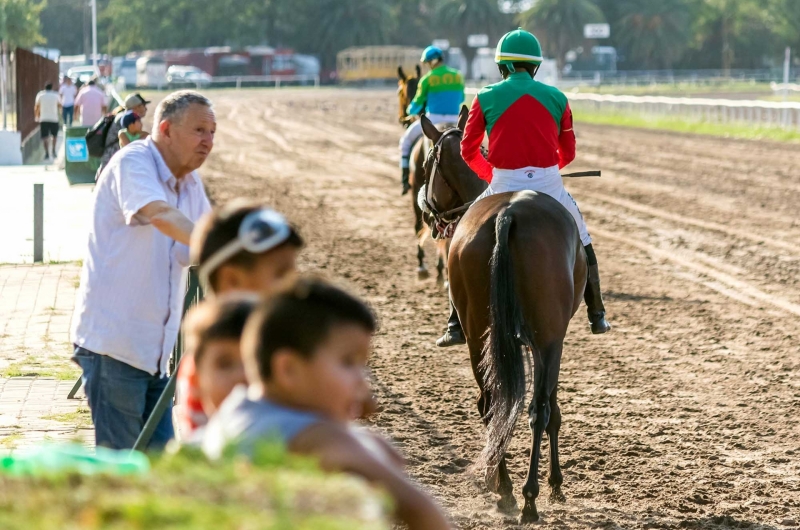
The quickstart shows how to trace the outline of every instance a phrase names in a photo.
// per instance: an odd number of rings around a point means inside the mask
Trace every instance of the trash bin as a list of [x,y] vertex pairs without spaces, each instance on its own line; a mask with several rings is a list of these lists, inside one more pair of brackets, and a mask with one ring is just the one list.
[[95,174],[100,165],[100,159],[89,156],[88,150],[85,139],[85,135],[89,128],[84,126],[75,126],[66,128],[65,135],[65,170],[70,185],[81,184],[93,184],[95,181]]

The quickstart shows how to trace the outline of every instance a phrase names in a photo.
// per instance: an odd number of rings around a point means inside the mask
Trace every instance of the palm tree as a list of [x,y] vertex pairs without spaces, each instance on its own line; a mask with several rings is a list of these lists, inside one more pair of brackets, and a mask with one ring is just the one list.
[[686,0],[661,0],[657,2],[650,0],[625,0],[619,7],[620,18],[614,24],[615,41],[624,51],[626,56],[630,61],[647,69],[670,68],[681,58],[689,45],[691,16]]
[[500,11],[498,0],[444,0],[438,11],[438,18],[444,28],[448,29],[452,40],[461,48],[467,62],[467,78],[471,69],[472,62],[476,54],[476,49],[469,47],[467,41],[470,34],[489,34],[490,43],[496,42],[502,34],[510,28],[511,18]]
[[563,66],[564,56],[571,49],[583,41],[583,32],[585,24],[605,22],[605,17],[602,11],[593,0],[538,0],[534,6],[518,16],[518,20],[523,27],[535,33],[541,39],[545,54],[556,58],[560,71]]
[[384,0],[295,0],[291,5],[292,14],[287,14],[290,19],[285,23],[292,28],[291,35],[287,35],[287,40],[299,49],[311,51],[319,54],[324,67],[332,67],[335,63],[336,52],[351,46],[362,46],[383,44],[387,42],[390,29],[390,8]]

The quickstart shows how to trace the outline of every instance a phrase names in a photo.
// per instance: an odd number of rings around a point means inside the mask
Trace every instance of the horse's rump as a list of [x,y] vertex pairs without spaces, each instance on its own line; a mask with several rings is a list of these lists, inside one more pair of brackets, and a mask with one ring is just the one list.
[[482,460],[491,469],[497,465],[510,442],[517,416],[521,412],[527,388],[526,374],[527,355],[523,355],[523,347],[534,353],[534,371],[538,373],[537,346],[559,336],[563,338],[570,319],[576,309],[576,281],[585,282],[585,273],[575,277],[576,265],[583,264],[579,234],[573,218],[559,202],[546,195],[526,191],[495,194],[475,204],[462,219],[451,247],[451,271],[455,268],[458,272],[451,275],[453,298],[460,316],[467,316],[465,330],[469,340],[483,339],[483,359],[479,366],[485,388],[489,389],[491,406],[487,414],[488,440]]

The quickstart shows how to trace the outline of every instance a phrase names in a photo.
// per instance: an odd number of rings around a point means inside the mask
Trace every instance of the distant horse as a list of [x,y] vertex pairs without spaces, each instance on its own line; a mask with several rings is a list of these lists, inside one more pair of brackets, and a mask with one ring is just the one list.
[[435,145],[425,164],[425,187],[420,199],[440,229],[449,233],[454,222],[459,221],[452,239],[448,263],[451,296],[463,326],[469,349],[473,373],[479,386],[478,410],[487,428],[486,445],[478,464],[486,465],[487,486],[500,494],[499,508],[507,510],[517,507],[505,459],[518,415],[522,412],[528,386],[525,370],[533,359],[533,397],[527,411],[533,439],[528,474],[522,490],[525,501],[521,516],[522,523],[539,520],[535,502],[539,494],[538,470],[543,432],[549,436],[551,500],[564,501],[561,489],[563,479],[558,456],[558,434],[562,418],[556,397],[563,345],[569,322],[581,303],[587,278],[587,265],[577,226],[569,212],[557,201],[547,195],[528,191],[495,194],[468,206],[486,187],[460,156],[460,143],[468,112],[464,107],[457,127],[441,132],[425,117],[421,118],[424,133]]
[[[430,276],[425,263],[425,255],[423,244],[427,234],[423,220],[423,214],[417,203],[416,199],[423,182],[423,164],[425,156],[424,142],[420,139],[414,144],[411,154],[411,169],[409,177],[409,182],[411,186],[411,197],[415,220],[415,233],[418,239],[417,244],[417,256],[418,262],[417,275],[418,279],[426,279]],[[398,88],[399,122],[407,128],[416,117],[407,115],[407,108],[415,96],[421,75],[421,70],[418,64],[416,70],[416,77],[408,77],[402,67],[398,67]],[[437,283],[444,284],[445,252],[442,244],[437,246]]]

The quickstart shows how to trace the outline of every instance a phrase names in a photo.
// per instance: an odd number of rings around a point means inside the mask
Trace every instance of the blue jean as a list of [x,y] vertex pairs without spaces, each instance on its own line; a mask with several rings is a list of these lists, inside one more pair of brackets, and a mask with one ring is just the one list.
[[[168,382],[168,378],[150,374],[108,356],[98,354],[76,346],[73,358],[83,370],[82,380],[87,397],[95,430],[96,445],[116,449],[128,449],[132,448]],[[146,450],[161,450],[174,436],[174,429],[172,421],[171,403],[159,422]]]
[[74,115],[74,106],[68,106],[62,107],[63,122],[67,127],[72,126]]

